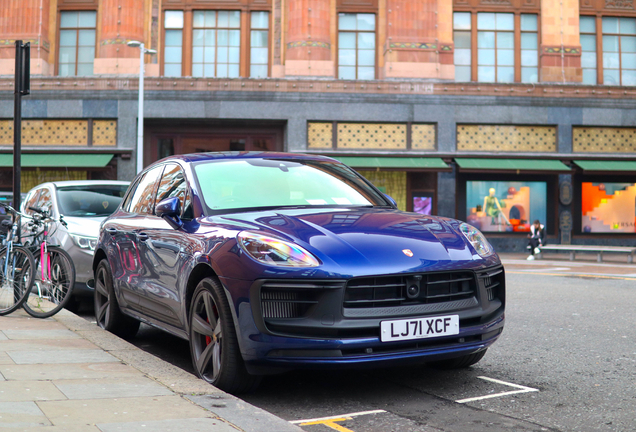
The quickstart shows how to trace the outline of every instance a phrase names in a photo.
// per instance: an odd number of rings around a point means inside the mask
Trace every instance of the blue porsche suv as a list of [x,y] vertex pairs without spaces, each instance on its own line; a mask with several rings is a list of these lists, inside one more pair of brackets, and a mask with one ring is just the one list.
[[332,158],[299,154],[238,152],[180,155],[158,161],[136,176],[118,209],[103,222],[94,257],[95,311],[98,325],[125,338],[135,336],[141,321],[188,340],[194,367],[199,377],[232,394],[255,389],[261,375],[298,368],[384,366],[408,363],[430,363],[449,368],[467,367],[479,361],[504,330],[505,272],[491,245],[476,228],[456,220],[399,211],[394,202],[356,172]]

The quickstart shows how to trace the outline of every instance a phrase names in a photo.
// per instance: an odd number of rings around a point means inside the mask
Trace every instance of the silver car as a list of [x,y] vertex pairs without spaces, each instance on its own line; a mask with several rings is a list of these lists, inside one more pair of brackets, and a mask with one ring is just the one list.
[[[22,212],[31,215],[35,213],[30,207],[40,208],[49,211],[54,219],[63,214],[66,227],[59,223],[53,224],[50,228],[50,234],[51,243],[58,244],[68,252],[73,260],[76,271],[76,281],[74,289],[76,296],[92,294],[92,290],[86,287],[86,282],[93,277],[92,262],[94,250],[99,233],[99,228],[102,221],[116,210],[127,190],[130,182],[93,180],[95,181],[63,181],[43,183],[30,190],[22,203]],[[23,240],[28,242],[28,229],[23,225],[22,235],[27,237]]]

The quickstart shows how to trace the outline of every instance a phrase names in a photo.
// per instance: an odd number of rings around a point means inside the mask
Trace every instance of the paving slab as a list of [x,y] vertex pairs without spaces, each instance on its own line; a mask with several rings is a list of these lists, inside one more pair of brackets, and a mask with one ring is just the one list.
[[115,362],[120,360],[102,350],[78,350],[56,351],[26,350],[24,351],[11,351],[7,353],[16,364],[47,364],[80,363]]
[[225,393],[193,375],[146,352],[139,349],[132,350],[110,351],[110,354],[139,370],[149,374],[154,379],[163,384],[175,393],[187,395],[224,394]]
[[0,383],[0,402],[40,401],[45,400],[66,400],[67,398],[52,382],[46,381],[4,381]]
[[131,398],[81,400],[55,401],[38,402],[38,406],[53,425],[92,424],[149,421],[192,418],[209,418],[213,416],[200,407],[176,395],[167,396]]
[[162,432],[237,432],[237,429],[220,419],[214,418],[198,418],[196,419],[187,419],[137,422],[98,424],[97,426],[101,432]]
[[174,394],[164,386],[148,378],[141,376],[136,377],[130,376],[125,380],[99,379],[65,380],[53,381],[53,383],[68,399],[96,399],[151,396],[166,396]]
[[[29,316],[22,310],[21,310],[4,317],[0,322],[0,331],[9,330],[25,330],[36,329],[59,330],[69,329],[68,327],[52,318],[42,319],[33,318]],[[43,327],[43,323],[46,325]]]
[[40,409],[35,402],[0,402],[0,429],[13,428],[26,428],[30,427],[51,425],[51,423]]
[[127,365],[120,363],[87,363],[65,364],[39,364],[17,365],[12,362],[10,365],[0,365],[0,372],[7,380],[59,380],[82,379],[99,379],[103,378],[128,380],[129,377],[144,376],[141,372]]
[[92,330],[76,330],[76,333],[87,340],[90,341],[101,348],[107,351],[120,350],[139,350],[136,346],[120,338],[115,335],[100,328],[95,325],[94,324]]
[[0,331],[0,341],[3,341],[8,339],[6,335],[4,335],[4,333]]
[[229,394],[220,395],[186,396],[190,400],[240,428],[242,430],[248,431],[269,432],[302,432],[301,428],[273,415],[266,411],[250,404]]
[[0,340],[0,352],[14,351],[41,350],[63,350],[86,349],[90,349],[94,350],[99,348],[99,347],[88,341],[82,338],[75,338],[71,339],[42,340],[38,339],[14,340]]
[[6,329],[2,331],[6,337],[13,340],[36,339],[50,340],[55,339],[71,339],[80,338],[80,336],[74,332],[68,329]]
[[15,364],[15,362],[4,352],[0,352],[0,365],[11,364]]
[[[20,432],[101,432],[97,426],[93,425],[66,425],[62,426],[50,426],[30,427],[19,429]],[[117,432],[125,432],[125,429],[121,429]],[[151,432],[150,430],[145,432]]]

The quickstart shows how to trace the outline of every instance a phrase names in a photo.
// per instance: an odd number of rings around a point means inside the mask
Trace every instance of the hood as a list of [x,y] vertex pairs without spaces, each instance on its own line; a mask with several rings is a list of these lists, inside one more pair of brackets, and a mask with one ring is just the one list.
[[99,238],[100,223],[106,218],[104,217],[80,217],[64,216],[64,220],[68,224],[67,231],[70,233],[88,237],[92,237]]
[[349,269],[364,268],[368,273],[369,265],[378,270],[376,274],[423,270],[433,267],[439,269],[466,268],[466,262],[471,262],[475,268],[486,263],[470,246],[458,229],[459,221],[440,217],[434,217],[388,209],[366,208],[362,209],[295,209],[273,211],[240,213],[220,218],[227,224],[239,225],[243,228],[277,235],[287,238],[304,247],[328,266],[345,267]]

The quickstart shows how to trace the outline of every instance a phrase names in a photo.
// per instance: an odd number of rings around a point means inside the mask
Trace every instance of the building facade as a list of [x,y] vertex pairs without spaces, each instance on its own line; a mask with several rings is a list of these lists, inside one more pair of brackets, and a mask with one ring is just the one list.
[[[0,189],[11,190],[14,40],[31,42],[32,92],[23,100],[23,188],[52,179],[132,179],[138,156],[147,164],[172,154],[206,151],[289,151],[328,155],[346,162],[395,199],[401,209],[459,218],[480,227],[499,250],[522,250],[529,226],[536,218],[546,225],[551,243],[636,244],[636,86],[636,8],[631,0],[227,0],[0,0]],[[145,55],[144,153],[136,153],[139,48],[126,45],[137,40],[158,53]]]

